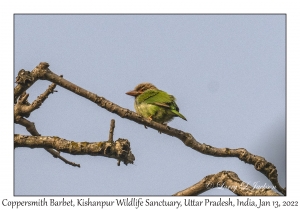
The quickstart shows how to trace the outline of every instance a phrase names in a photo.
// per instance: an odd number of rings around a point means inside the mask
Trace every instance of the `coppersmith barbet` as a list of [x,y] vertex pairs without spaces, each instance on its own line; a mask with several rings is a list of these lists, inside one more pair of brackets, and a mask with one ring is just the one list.
[[179,117],[185,120],[187,119],[179,112],[179,109],[175,101],[176,100],[174,96],[169,94],[168,93],[158,89],[153,84],[149,83],[142,83],[133,88],[135,89],[126,93],[128,95],[134,96],[135,98],[134,106],[137,113],[142,116],[149,119],[159,123],[166,124],[171,121],[175,117]]

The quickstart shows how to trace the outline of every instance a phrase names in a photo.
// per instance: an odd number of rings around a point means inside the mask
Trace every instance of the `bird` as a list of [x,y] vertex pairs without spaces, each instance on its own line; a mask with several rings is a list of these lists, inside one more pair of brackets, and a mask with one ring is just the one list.
[[126,93],[128,95],[135,97],[134,107],[137,113],[142,116],[150,120],[163,124],[167,125],[167,123],[171,121],[175,117],[179,117],[187,121],[187,119],[179,112],[179,108],[175,102],[175,97],[162,90],[160,90],[152,84],[147,82],[148,83],[142,83],[136,86],[133,90]]

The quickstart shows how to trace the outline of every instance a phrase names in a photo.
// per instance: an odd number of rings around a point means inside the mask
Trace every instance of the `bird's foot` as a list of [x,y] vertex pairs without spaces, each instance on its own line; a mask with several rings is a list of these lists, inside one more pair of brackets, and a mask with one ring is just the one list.
[[166,130],[167,128],[169,131],[170,127],[166,124],[168,123],[164,123],[162,124],[166,126]]
[[[152,116],[149,116],[147,119],[151,121],[152,121]],[[148,128],[144,125],[144,126],[146,129]]]
[[[147,119],[151,121],[152,121],[152,116],[149,116]],[[147,126],[144,125],[144,126],[147,130]]]
[[[167,129],[169,129],[169,125],[168,127],[167,123],[161,123],[166,126]],[[160,134],[163,132],[159,131],[157,132]]]

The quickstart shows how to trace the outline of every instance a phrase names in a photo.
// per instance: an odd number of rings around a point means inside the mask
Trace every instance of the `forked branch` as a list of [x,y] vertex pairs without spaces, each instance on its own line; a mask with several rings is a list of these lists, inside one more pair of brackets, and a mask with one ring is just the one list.
[[76,142],[68,140],[54,136],[32,136],[15,134],[14,139],[14,144],[15,148],[19,147],[38,148],[54,149],[58,151],[75,155],[82,155],[101,156],[118,159],[116,160],[121,161],[126,165],[129,163],[133,163],[135,159],[134,155],[132,154],[129,141],[125,139],[119,139],[114,142],[113,141],[89,142]]
[[106,99],[88,91],[70,82],[55,74],[49,70],[49,64],[45,62],[41,62],[34,70],[34,75],[38,75],[39,79],[47,80],[52,82],[62,87],[71,91],[80,96],[84,97],[110,112],[114,113],[123,118],[125,118],[148,127],[155,129],[162,133],[172,136],[174,136],[179,139],[187,146],[203,154],[209,155],[217,157],[236,157],[245,162],[246,163],[254,165],[255,169],[259,171],[265,175],[272,183],[276,188],[276,189],[284,195],[286,194],[286,189],[281,187],[278,181],[278,176],[276,167],[271,163],[266,160],[262,157],[252,154],[245,149],[241,148],[236,149],[222,148],[218,148],[198,142],[191,134],[150,120],[143,117],[133,112],[128,109],[123,108]]

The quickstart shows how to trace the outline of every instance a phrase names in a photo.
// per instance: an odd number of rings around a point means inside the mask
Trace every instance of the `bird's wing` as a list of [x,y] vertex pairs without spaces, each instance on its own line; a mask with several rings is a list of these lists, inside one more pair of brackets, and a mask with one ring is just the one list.
[[139,98],[140,102],[142,102],[150,104],[155,104],[159,106],[170,107],[170,104],[175,101],[175,100],[174,96],[170,95],[169,94],[165,92],[160,90],[155,90],[151,89],[146,91],[142,94],[141,94]]
[[[174,96],[168,94],[168,93],[161,91],[159,93],[155,95],[150,98],[149,99],[148,103],[150,103],[155,104],[155,105],[167,108],[177,116],[185,120],[187,120],[180,112],[179,114],[179,109],[175,101],[176,100]],[[151,100],[155,101],[152,103]]]
[[153,104],[158,106],[167,108],[171,110],[174,114],[180,117],[185,120],[187,120],[186,119],[183,115],[179,113],[179,109],[175,101],[176,100],[174,96],[169,94],[165,92],[160,90],[155,90],[151,89],[146,91],[138,97],[139,104],[143,102],[149,104]]

